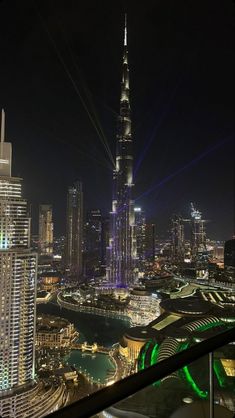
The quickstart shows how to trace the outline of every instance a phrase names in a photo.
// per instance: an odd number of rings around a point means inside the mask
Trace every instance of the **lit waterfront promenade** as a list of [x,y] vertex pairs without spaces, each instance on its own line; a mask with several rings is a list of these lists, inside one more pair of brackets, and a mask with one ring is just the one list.
[[79,312],[91,313],[92,314],[108,317],[116,319],[129,320],[130,320],[130,317],[125,313],[121,311],[108,310],[90,306],[86,306],[72,303],[70,302],[66,302],[60,292],[57,296],[57,303],[58,303],[60,307],[71,310]]

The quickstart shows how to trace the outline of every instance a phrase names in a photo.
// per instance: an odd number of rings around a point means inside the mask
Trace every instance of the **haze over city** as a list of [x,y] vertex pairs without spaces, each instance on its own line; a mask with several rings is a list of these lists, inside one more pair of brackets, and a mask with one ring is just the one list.
[[0,239],[0,418],[128,418],[215,418],[234,418],[235,409],[234,390],[235,366],[234,334],[235,290],[234,178],[234,144],[232,87],[233,79],[232,5],[221,1],[199,3],[166,1],[126,2],[91,1],[87,2],[65,1],[10,0],[0,2],[0,57]]
[[[96,130],[102,128],[105,140],[114,158],[115,152],[116,128],[120,91],[122,28],[125,3],[96,2],[82,3],[58,1],[55,9],[53,2],[10,1],[1,3],[1,75],[0,79],[1,105],[6,111],[6,137],[14,143],[14,173],[26,179],[24,189],[27,197],[33,205],[33,231],[37,233],[38,204],[43,203],[53,203],[56,235],[65,233],[66,189],[75,179],[82,179],[84,186],[84,198],[87,209],[97,207],[107,213],[111,210],[112,166],[109,156]],[[212,238],[225,239],[231,237],[234,231],[233,212],[233,114],[232,109],[233,63],[232,6],[230,2],[204,2],[202,12],[200,4],[185,4],[183,10],[175,3],[163,4],[153,1],[147,1],[144,6],[135,2],[127,2],[130,76],[132,124],[133,128],[135,185],[134,196],[138,205],[144,208],[148,216],[157,223],[157,234],[166,236],[170,217],[174,211],[188,217],[191,200],[198,205],[205,218],[211,220],[208,230]]]

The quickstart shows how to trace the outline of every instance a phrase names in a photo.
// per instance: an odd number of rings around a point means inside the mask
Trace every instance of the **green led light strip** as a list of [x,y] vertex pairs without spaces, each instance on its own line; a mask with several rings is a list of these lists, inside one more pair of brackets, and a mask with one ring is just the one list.
[[189,371],[188,366],[186,366],[182,368],[185,374],[186,378],[186,379],[190,385],[191,385],[193,389],[197,394],[200,397],[206,399],[208,395],[208,393],[207,391],[203,391],[199,389],[199,388],[193,379]]
[[214,359],[213,365],[214,371],[215,373],[220,386],[221,388],[226,387],[226,381],[223,368],[222,369],[221,363],[219,359]]
[[158,356],[159,350],[159,345],[156,343],[152,351],[151,356],[151,360],[150,362],[151,366],[155,364],[156,364]]
[[[204,399],[207,398],[208,393],[209,392],[200,390],[196,383],[190,374],[188,366],[184,366],[183,369],[186,379],[191,386],[193,390],[197,393],[198,396]],[[182,351],[188,348],[189,344],[190,343],[186,342],[182,344],[181,344],[178,350],[176,351]]]
[[[151,366],[157,363],[158,356],[159,352],[159,345],[156,343],[153,349],[152,348],[151,358],[150,362]],[[157,381],[153,383],[153,386],[158,386],[160,385],[160,381]]]
[[[189,370],[188,366],[182,367],[182,369],[186,378],[188,382],[199,397],[205,399],[208,397],[208,392],[200,389],[193,378]],[[225,387],[225,380],[224,376],[223,371],[219,362],[214,361],[213,365],[215,373],[219,383],[220,387]],[[146,355],[150,345],[153,341],[151,340],[146,343],[140,356],[138,360],[138,370],[143,370],[145,367],[145,363]],[[214,322],[204,325],[198,327],[195,331],[205,331],[211,328],[216,327],[221,325],[225,325],[224,321],[219,320],[219,321]],[[153,348],[151,354],[150,364],[151,366],[157,363],[158,356],[160,347],[156,342]],[[188,348],[190,342],[185,342],[180,344],[178,348],[177,352],[182,351]],[[153,384],[156,386],[160,384],[160,381],[158,381]]]
[[188,348],[189,344],[189,342],[185,342],[181,344],[180,344],[177,350],[177,352],[183,351],[184,350]]
[[139,359],[138,364],[138,368],[139,370],[143,370],[145,367],[145,359],[147,351],[152,341],[151,340],[147,342],[144,347]]

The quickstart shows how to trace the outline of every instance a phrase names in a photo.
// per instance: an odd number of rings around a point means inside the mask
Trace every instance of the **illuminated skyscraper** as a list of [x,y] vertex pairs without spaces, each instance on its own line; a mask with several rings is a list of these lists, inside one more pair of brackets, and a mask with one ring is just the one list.
[[36,279],[37,256],[30,251],[30,220],[28,216],[27,201],[22,198],[22,179],[11,176],[11,144],[4,141],[4,123],[4,110],[2,113],[0,155],[0,338],[0,399],[9,393],[13,394],[18,388],[25,387],[34,380],[34,355],[35,323]]
[[53,229],[52,210],[52,206],[50,205],[43,204],[39,206],[39,246],[41,254],[52,254],[53,250]]
[[80,275],[82,272],[82,254],[83,232],[83,198],[82,181],[76,181],[73,186],[68,188],[67,203],[66,235],[66,266],[72,274]]
[[232,239],[227,241],[226,240],[224,247],[224,269],[226,281],[228,280],[229,281],[234,284],[235,282],[235,238]]
[[133,166],[132,143],[129,91],[129,76],[128,59],[127,36],[127,26],[125,20],[124,41],[124,49],[122,71],[121,93],[120,104],[120,114],[118,120],[118,126],[116,150],[116,166],[113,175],[113,196],[111,217],[112,217],[111,225],[112,231],[110,242],[110,259],[109,268],[107,271],[109,280],[113,285],[124,287],[132,284],[134,279],[134,273],[133,275],[135,254],[134,223],[134,201],[132,200],[133,176]]
[[102,217],[102,223],[101,240],[102,254],[101,258],[102,266],[106,268],[109,263],[109,258],[108,258],[110,255],[109,251],[107,251],[109,247],[110,233],[110,217],[108,216],[104,216],[106,217]]
[[156,226],[154,223],[148,222],[147,222],[145,226],[145,259],[151,262],[154,262],[155,258],[155,254],[156,238]]
[[146,220],[144,211],[139,207],[135,207],[134,209],[135,217],[135,225],[136,243],[136,247],[137,265],[140,271],[144,267],[144,263],[146,259]]
[[87,274],[92,274],[96,271],[98,271],[101,265],[102,257],[102,220],[101,211],[98,209],[94,209],[87,212],[86,221],[84,227],[84,234],[85,232],[84,241],[84,256],[85,260],[84,261],[85,267],[84,269]]
[[172,253],[172,261],[176,263],[181,262],[183,262],[184,258],[185,249],[184,246],[184,225],[182,217],[179,215],[174,215],[171,220],[171,225]]
[[206,220],[202,219],[202,215],[200,211],[195,209],[195,208],[192,202],[191,205],[191,244],[192,260],[195,261],[199,258],[201,253],[206,252],[206,233],[205,226]]

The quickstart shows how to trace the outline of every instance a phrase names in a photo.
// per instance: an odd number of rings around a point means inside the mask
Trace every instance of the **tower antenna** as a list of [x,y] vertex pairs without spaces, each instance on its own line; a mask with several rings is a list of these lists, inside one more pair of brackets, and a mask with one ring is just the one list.
[[1,142],[4,142],[5,138],[5,113],[4,109],[2,109],[1,114]]
[[3,157],[3,145],[5,138],[5,113],[4,109],[2,109],[1,114],[1,137],[0,154],[0,159],[4,158]]
[[124,46],[127,46],[127,13],[125,13],[125,21],[124,36]]

